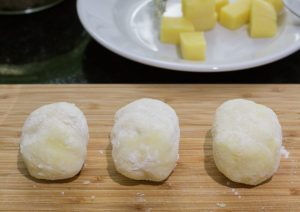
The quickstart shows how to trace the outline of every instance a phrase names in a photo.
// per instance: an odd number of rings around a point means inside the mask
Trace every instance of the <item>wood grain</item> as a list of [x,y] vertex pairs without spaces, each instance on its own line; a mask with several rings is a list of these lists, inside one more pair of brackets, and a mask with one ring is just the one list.
[[[112,211],[232,211],[238,210],[249,211],[299,211],[300,205],[300,85],[295,85],[1,85],[0,90],[0,211],[97,211],[101,210]],[[250,187],[230,182],[215,167],[212,156],[211,143],[209,134],[215,110],[222,102],[234,98],[245,98],[253,100],[273,108],[278,115],[283,127],[284,145],[290,153],[289,158],[282,158],[279,171],[267,182],[256,187]],[[139,182],[125,178],[115,171],[111,157],[111,147],[109,143],[109,134],[113,124],[113,116],[117,109],[134,100],[143,97],[158,98],[171,105],[177,112],[180,119],[181,129],[180,159],[176,168],[167,181],[160,183]],[[29,176],[19,155],[19,139],[22,126],[28,114],[39,106],[57,101],[66,101],[75,103],[86,115],[90,129],[90,142],[88,148],[88,157],[84,168],[80,174],[72,179],[58,182],[50,182],[33,179]]]

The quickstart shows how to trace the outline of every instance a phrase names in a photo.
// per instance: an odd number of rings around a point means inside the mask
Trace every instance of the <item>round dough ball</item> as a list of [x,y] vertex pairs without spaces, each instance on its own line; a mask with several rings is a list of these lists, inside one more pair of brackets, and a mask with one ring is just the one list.
[[175,167],[178,159],[178,154],[180,135],[179,122],[175,111],[168,105],[158,100],[150,99],[140,99],[129,104],[118,111],[115,116],[115,123],[111,135],[113,161],[118,172],[129,178],[137,180],[163,181],[167,178]]
[[282,144],[282,136],[281,127],[276,115],[271,109],[263,105],[257,104],[251,101],[240,99],[236,99],[225,102],[217,109],[212,131],[213,141],[213,153],[215,162],[217,167],[226,177],[235,182],[253,185],[257,185],[263,182],[272,176],[278,169],[280,161],[280,151]]
[[84,163],[86,157],[88,140],[89,139],[87,122],[83,113],[73,104],[61,102],[42,106],[30,114],[25,123],[22,132],[20,147],[20,152],[27,168],[31,176],[39,179],[56,180],[71,178],[77,174],[81,169]]

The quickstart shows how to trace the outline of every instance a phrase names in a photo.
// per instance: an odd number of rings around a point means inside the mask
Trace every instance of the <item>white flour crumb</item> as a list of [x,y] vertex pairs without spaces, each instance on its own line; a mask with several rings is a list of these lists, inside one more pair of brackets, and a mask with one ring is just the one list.
[[226,204],[224,203],[216,203],[216,205],[220,208],[225,208],[226,206]]
[[61,195],[64,195],[64,192],[62,190]]
[[146,202],[146,200],[142,197],[137,197],[136,200],[138,202]]
[[282,146],[280,151],[282,156],[286,159],[290,158],[289,157],[289,152],[284,148],[286,147]]
[[140,192],[136,193],[136,196],[141,197],[145,195],[142,193],[138,193]]
[[103,155],[104,154],[103,150],[100,150],[98,151],[100,155]]
[[94,194],[92,197],[91,195],[91,199],[94,200],[95,198]]
[[238,198],[241,199],[241,196],[239,194]]
[[235,196],[239,196],[240,199],[240,195],[238,191],[239,190],[237,190],[233,188],[232,187],[231,191]]
[[90,181],[88,180],[86,180],[82,182],[84,183],[82,184],[86,185],[90,184]]
[[136,201],[139,202],[146,202],[146,200],[144,198],[145,195],[142,193],[138,193],[140,192],[136,193]]
[[87,166],[86,162],[84,165],[84,168],[88,167]]
[[151,212],[152,210],[152,208],[147,208],[146,207],[145,212]]

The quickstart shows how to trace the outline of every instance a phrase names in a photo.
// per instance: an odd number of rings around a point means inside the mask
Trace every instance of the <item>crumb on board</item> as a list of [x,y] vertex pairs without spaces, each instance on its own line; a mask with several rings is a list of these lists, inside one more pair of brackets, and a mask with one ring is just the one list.
[[63,192],[62,190],[61,195],[64,195],[64,191]]
[[90,181],[88,180],[86,180],[82,182],[84,183],[82,184],[86,185],[90,184]]
[[146,200],[144,198],[145,194],[143,193],[137,192],[136,195],[136,201],[139,202],[146,202]]
[[98,151],[100,155],[103,155],[104,154],[103,150],[100,150]]
[[225,208],[226,206],[226,204],[224,203],[216,203],[216,205],[220,208]]
[[142,197],[137,197],[136,200],[138,202],[146,202],[146,200]]
[[146,194],[138,192],[137,191],[136,196],[141,197],[145,195]]
[[232,188],[231,191],[232,193],[240,199],[242,198],[242,197],[237,189]]
[[289,157],[289,152],[284,148],[286,147],[282,146],[280,151],[282,156],[286,159],[290,158]]

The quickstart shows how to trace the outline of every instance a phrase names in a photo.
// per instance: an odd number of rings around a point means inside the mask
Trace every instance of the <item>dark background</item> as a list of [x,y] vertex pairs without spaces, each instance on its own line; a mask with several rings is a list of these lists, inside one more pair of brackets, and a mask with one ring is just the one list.
[[[14,16],[0,15],[0,68],[15,66],[21,67],[25,64],[35,64],[41,61],[48,60],[55,61],[57,56],[64,55],[76,50],[78,46],[84,46],[80,51],[80,55],[74,59],[78,64],[76,67],[67,60],[62,66],[52,66],[50,71],[45,68],[40,72],[22,76],[0,75],[0,83],[113,83],[300,83],[300,50],[286,58],[276,62],[256,68],[246,70],[222,73],[195,73],[172,71],[148,66],[131,61],[114,54],[97,43],[87,35],[79,21],[76,10],[76,0],[65,0],[64,2],[50,9],[29,15]],[[54,71],[52,67],[57,67],[58,71]],[[62,62],[60,58],[58,63]]]

